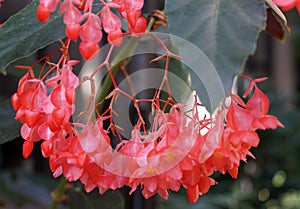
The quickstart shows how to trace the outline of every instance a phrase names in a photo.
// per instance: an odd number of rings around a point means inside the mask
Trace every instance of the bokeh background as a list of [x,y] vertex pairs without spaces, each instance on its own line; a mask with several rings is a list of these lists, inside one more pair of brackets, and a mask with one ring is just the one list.
[[[248,158],[248,162],[241,165],[238,179],[216,174],[219,183],[210,190],[206,195],[202,196],[196,204],[190,205],[183,190],[178,193],[171,192],[169,200],[163,200],[157,196],[148,200],[143,199],[139,191],[128,197],[128,187],[115,192],[108,192],[103,196],[99,196],[96,190],[89,195],[85,194],[80,183],[71,184],[66,194],[66,198],[62,200],[58,207],[75,209],[79,208],[150,209],[235,209],[300,209],[300,104],[299,100],[300,82],[300,18],[295,10],[286,13],[292,33],[283,42],[275,39],[263,31],[260,35],[256,52],[249,59],[244,72],[254,78],[266,76],[270,79],[259,85],[269,97],[271,102],[270,112],[279,118],[284,125],[285,129],[269,130],[260,133],[261,143],[259,147],[252,150],[257,159]],[[59,185],[59,179],[54,179],[48,167],[48,160],[42,158],[39,147],[35,147],[33,154],[29,159],[22,159],[22,139],[17,137],[16,139],[0,145],[0,208],[20,208],[25,209],[48,208],[51,203],[51,192]],[[18,127],[11,117],[13,111],[8,101],[12,93],[16,90],[18,75],[0,75],[0,131],[8,127],[8,124],[13,124]],[[25,6],[31,0],[5,0],[0,9],[0,23],[4,22],[8,17]],[[150,11],[155,8],[161,8],[164,1],[154,1],[148,0],[145,10]],[[9,137],[17,136],[20,131],[16,128],[11,130]],[[36,54],[31,57],[34,59],[40,55]],[[42,50],[37,53],[44,54]],[[239,89],[243,89],[243,83]]]

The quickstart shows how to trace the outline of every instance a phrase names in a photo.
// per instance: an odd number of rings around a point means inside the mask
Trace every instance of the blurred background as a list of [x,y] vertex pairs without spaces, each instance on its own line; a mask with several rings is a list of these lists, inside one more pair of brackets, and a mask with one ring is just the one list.
[[[163,200],[157,196],[145,201],[138,190],[133,196],[128,196],[128,187],[115,192],[108,192],[100,197],[95,191],[88,195],[84,193],[81,183],[72,184],[66,194],[66,198],[61,200],[57,208],[69,208],[73,209],[82,208],[164,209],[181,209],[185,208],[202,209],[300,209],[300,104],[299,100],[300,84],[299,70],[300,66],[300,18],[295,10],[286,13],[291,29],[291,35],[283,42],[275,39],[263,32],[259,37],[257,51],[249,59],[244,72],[254,78],[259,77],[270,77],[267,81],[259,85],[271,100],[270,113],[278,117],[285,126],[285,129],[270,130],[259,133],[261,137],[260,147],[252,150],[257,159],[248,158],[248,163],[241,163],[238,179],[233,179],[228,176],[223,176],[216,174],[218,185],[211,188],[207,194],[201,197],[196,204],[189,205],[184,189],[178,193],[171,192],[169,200]],[[51,203],[51,193],[57,186],[60,180],[53,178],[48,166],[48,160],[42,158],[39,148],[36,144],[32,156],[25,160],[22,156],[22,147],[23,139],[17,137],[16,139],[0,145],[0,208],[20,208],[25,209],[48,208]],[[1,135],[2,138],[9,138],[18,136],[19,126],[11,117],[13,111],[9,103],[9,97],[16,91],[18,75],[0,75],[0,133],[3,134],[1,130],[13,127],[9,136]],[[4,22],[8,17],[25,6],[31,0],[5,0],[0,9],[0,23]],[[155,8],[162,8],[163,1],[150,1],[146,2],[146,10],[150,11]]]

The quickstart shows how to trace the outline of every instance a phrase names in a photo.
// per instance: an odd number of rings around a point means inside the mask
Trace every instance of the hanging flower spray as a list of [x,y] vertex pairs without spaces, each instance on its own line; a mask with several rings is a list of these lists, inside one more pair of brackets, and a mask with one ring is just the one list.
[[[260,141],[257,130],[273,129],[283,126],[276,117],[268,114],[269,106],[269,99],[259,88],[259,83],[267,78],[252,79],[244,75],[239,76],[250,83],[242,98],[233,92],[225,96],[213,114],[200,114],[199,109],[202,105],[197,94],[193,94],[191,106],[176,101],[168,78],[172,59],[181,60],[180,56],[173,53],[157,35],[146,30],[146,20],[141,14],[144,0],[124,0],[100,1],[101,7],[97,7],[93,0],[40,0],[37,10],[37,18],[42,22],[47,22],[52,12],[57,9],[64,14],[65,31],[67,39],[61,43],[62,47],[59,51],[42,58],[30,66],[16,66],[26,71],[25,75],[20,79],[17,92],[12,96],[12,103],[16,113],[16,119],[22,122],[21,135],[25,140],[23,144],[23,157],[29,157],[36,142],[41,142],[41,150],[44,157],[49,159],[50,168],[55,178],[63,174],[68,181],[82,181],[87,192],[97,188],[101,194],[110,189],[114,190],[126,186],[131,188],[130,194],[141,185],[143,197],[148,198],[156,194],[167,199],[170,191],[178,191],[182,185],[186,190],[188,199],[192,203],[197,202],[199,195],[205,194],[216,182],[211,175],[218,171],[224,174],[228,172],[233,178],[237,178],[240,161],[246,161],[247,156],[254,158],[249,149],[258,146]],[[111,64],[113,51],[122,44],[124,37],[149,37],[159,45],[164,53],[147,62],[164,62],[163,74],[153,97],[140,99],[120,88]],[[89,60],[97,57],[100,50],[99,43],[103,38],[103,30],[107,35],[107,41],[110,45],[105,60],[90,73],[81,78],[72,71],[79,62],[70,58],[69,49],[71,41],[80,39],[79,50],[84,59]],[[137,118],[129,135],[126,139],[122,133],[123,129],[114,120],[118,115],[114,108],[121,95],[132,102]],[[97,75],[102,72],[107,73],[112,85],[109,93],[99,101],[95,82]],[[74,114],[78,109],[76,101],[78,89],[88,85],[89,94],[86,106],[79,114]],[[145,118],[141,111],[141,104],[150,104],[153,121],[150,128],[146,127]],[[55,64],[49,59],[55,54],[59,54],[60,58]],[[112,147],[112,136],[118,139],[118,144]],[[128,28],[122,28],[122,23],[125,19]],[[37,66],[42,66],[38,73],[33,69]],[[119,68],[127,68],[124,64]]]

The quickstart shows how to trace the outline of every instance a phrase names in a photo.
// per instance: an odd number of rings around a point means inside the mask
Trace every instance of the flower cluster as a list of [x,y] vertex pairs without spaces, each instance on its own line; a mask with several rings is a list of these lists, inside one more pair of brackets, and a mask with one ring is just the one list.
[[[112,10],[118,11],[121,17],[127,19],[129,32],[135,34],[144,32],[146,28],[146,19],[141,14],[141,10],[145,1],[141,0],[113,0],[109,3],[101,0],[102,6],[95,4],[93,0],[64,0],[62,3],[61,0],[40,0],[37,10],[37,17],[41,22],[45,22],[49,20],[51,12],[54,12],[59,5],[59,11],[65,15],[63,20],[66,26],[65,32],[67,37],[72,40],[77,40],[79,36],[81,40],[79,47],[81,55],[86,59],[92,59],[97,55],[100,48],[98,44],[102,38],[102,28],[108,35],[107,41],[111,44],[117,46],[121,44],[123,34],[121,20]],[[93,11],[97,9],[97,13]]]
[[269,128],[274,129],[278,126],[283,127],[283,125],[279,122],[277,118],[271,115],[267,115],[269,107],[269,101],[266,95],[257,87],[256,83],[266,79],[266,78],[253,80],[245,76],[242,76],[251,81],[250,84],[244,95],[246,98],[253,88],[255,90],[246,103],[237,95],[233,94],[230,95],[230,105],[223,105],[224,110],[220,112],[216,115],[216,125],[211,129],[205,142],[205,149],[202,150],[202,154],[200,157],[202,161],[206,160],[219,171],[224,174],[227,170],[233,178],[236,178],[238,173],[238,169],[241,160],[246,162],[246,156],[248,155],[254,158],[254,156],[248,151],[252,147],[257,147],[259,143],[259,137],[255,131],[259,129],[264,130]]
[[26,159],[31,154],[33,147],[33,143],[42,140],[40,139],[48,140],[57,134],[61,134],[64,129],[65,134],[70,133],[72,128],[71,126],[70,119],[74,111],[75,90],[79,83],[77,76],[72,71],[72,66],[78,62],[74,61],[64,61],[63,66],[61,69],[54,65],[52,68],[46,75],[52,71],[57,70],[56,74],[57,75],[45,81],[45,76],[41,77],[35,77],[32,67],[18,66],[29,71],[20,79],[17,92],[12,97],[12,104],[15,110],[17,110],[16,119],[23,123],[21,130],[21,135],[25,140],[23,147],[23,154]]
[[296,7],[298,11],[299,14],[300,12],[300,1],[298,0],[273,0],[273,1],[276,5],[280,7],[284,10],[287,11],[292,9],[292,8]]
[[[101,194],[110,189],[114,190],[126,186],[131,187],[131,194],[141,185],[143,197],[148,198],[156,194],[167,199],[170,191],[178,191],[182,185],[186,189],[188,198],[191,203],[197,202],[199,195],[205,194],[216,182],[211,175],[218,171],[224,174],[228,172],[233,178],[237,178],[240,161],[246,161],[247,156],[254,157],[249,150],[253,147],[257,147],[260,140],[256,130],[274,129],[283,126],[275,116],[268,115],[269,101],[266,95],[258,88],[257,83],[265,80],[265,78],[252,80],[248,77],[242,76],[251,83],[242,98],[238,95],[232,93],[222,101],[215,114],[210,117],[200,118],[197,98],[191,110],[184,112],[184,104],[177,104],[172,99],[172,94],[167,77],[170,58],[179,58],[171,53],[159,38],[150,34],[162,47],[166,54],[151,60],[156,61],[165,59],[165,75],[155,96],[151,99],[136,99],[119,88],[110,67],[109,60],[114,47],[120,45],[122,41],[121,19],[111,11],[116,8],[122,18],[127,19],[129,32],[134,35],[144,32],[146,25],[146,20],[140,15],[144,0],[113,0],[108,2],[100,0],[102,7],[98,8],[93,4],[93,0],[40,0],[37,12],[38,19],[43,22],[48,20],[51,12],[55,11],[59,5],[59,11],[64,13],[64,21],[66,28],[67,41],[63,45],[61,52],[61,57],[56,64],[50,62],[50,57],[45,57],[31,66],[18,66],[28,72],[20,79],[17,91],[11,98],[13,106],[16,111],[16,119],[22,123],[21,135],[25,140],[23,146],[23,157],[30,157],[35,142],[41,141],[41,150],[44,157],[49,159],[50,168],[55,178],[63,174],[70,181],[80,180],[84,185],[87,193],[97,187]],[[98,42],[102,39],[102,28],[108,35],[108,42],[112,45],[104,62],[97,67],[91,75],[84,77],[81,81],[73,71],[73,67],[78,61],[71,60],[67,51],[71,40],[81,39],[79,50],[85,59],[92,59],[99,50]],[[113,117],[115,114],[112,105],[121,94],[132,100],[138,117],[129,139],[123,139],[119,131],[123,128],[114,123]],[[94,76],[103,68],[107,69],[113,85],[113,89],[100,103],[96,102]],[[90,82],[91,93],[86,110],[82,111],[79,115],[75,115],[76,105],[76,90],[86,82]],[[152,112],[154,118],[150,130],[146,130],[144,120],[139,107],[140,102],[150,103]],[[159,98],[164,84],[168,88],[168,101]],[[112,135],[117,136],[120,141],[114,148],[111,141]],[[98,108],[105,102],[109,102],[108,108],[102,111]],[[35,69],[37,63],[42,63],[42,67],[37,76]],[[98,9],[97,13],[93,12]]]
[[[152,100],[154,121],[150,131],[141,131],[141,123],[137,123],[132,131],[130,140],[122,140],[114,149],[111,145],[110,132],[115,132],[110,115],[97,114],[96,118],[91,117],[97,112],[97,104],[92,104],[91,110],[83,113],[88,115],[88,121],[83,123],[80,119],[71,121],[75,107],[75,91],[82,83],[72,71],[72,66],[78,62],[71,60],[64,54],[56,66],[49,62],[50,70],[35,76],[33,67],[18,66],[28,71],[22,78],[19,83],[17,92],[12,96],[12,103],[16,112],[16,119],[23,123],[20,133],[25,140],[23,147],[23,154],[26,159],[31,153],[34,143],[42,140],[41,148],[43,156],[49,158],[50,166],[55,178],[63,174],[69,181],[80,180],[85,186],[86,191],[90,191],[97,187],[101,194],[110,188],[114,190],[126,186],[132,187],[131,194],[140,184],[145,198],[158,194],[167,200],[170,190],[178,191],[182,185],[187,191],[188,200],[192,203],[196,202],[199,196],[207,192],[216,182],[211,176],[216,170],[222,173],[228,172],[232,177],[237,178],[240,161],[246,161],[246,155],[254,157],[249,150],[259,145],[259,136],[255,131],[259,129],[274,129],[278,126],[283,127],[276,117],[268,115],[269,101],[266,95],[258,88],[256,83],[265,79],[253,79],[243,76],[251,82],[243,97],[248,97],[246,102],[236,94],[231,94],[220,106],[214,118],[199,118],[197,100],[189,115],[183,111],[182,105],[167,103],[172,106],[169,112],[161,110],[159,105],[155,105],[156,100]],[[110,95],[117,95],[123,92],[116,88]],[[108,119],[112,124],[106,129],[103,124]],[[203,129],[208,131],[204,134],[200,134]]]

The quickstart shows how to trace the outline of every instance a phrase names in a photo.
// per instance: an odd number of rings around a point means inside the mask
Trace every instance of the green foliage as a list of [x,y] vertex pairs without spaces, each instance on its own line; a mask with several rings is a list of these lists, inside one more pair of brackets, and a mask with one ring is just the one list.
[[[49,179],[43,179],[39,176],[31,175],[29,176],[20,170],[10,171],[1,170],[0,175],[0,209],[2,204],[7,206],[8,208],[14,205],[26,205],[33,209],[46,209],[49,204],[50,204],[51,200],[49,189],[46,184],[49,183]],[[51,185],[55,187],[55,184]]]
[[249,1],[241,0],[216,0],[212,1],[200,0],[166,0],[165,8],[168,19],[168,27],[171,34],[177,35],[191,42],[201,49],[206,54],[217,70],[225,88],[226,94],[230,91],[233,78],[236,74],[243,72],[246,60],[249,55],[253,53],[256,47],[256,40],[260,31],[265,28],[266,16],[265,4],[264,0]]
[[[300,157],[299,129],[300,125],[299,119],[300,115],[299,110],[290,114],[281,117],[287,129],[268,132],[263,135],[262,146],[255,153],[258,159],[254,164],[259,171],[256,171],[259,176],[255,176],[247,171],[247,167],[241,169],[241,175],[238,181],[221,182],[206,195],[200,198],[199,202],[193,205],[188,204],[185,194],[179,193],[172,193],[168,201],[160,200],[164,203],[159,208],[185,209],[206,209],[271,208],[286,209],[299,208],[300,192],[299,176],[300,172],[298,164]],[[166,0],[166,12],[168,19],[170,32],[190,41],[204,51],[216,68],[222,80],[227,93],[228,92],[234,76],[243,71],[246,58],[255,51],[257,35],[264,29],[266,21],[266,14],[264,0],[258,0],[253,1],[243,0]],[[14,74],[13,67],[7,69],[8,65],[35,52],[39,49],[59,39],[64,38],[64,26],[62,22],[62,15],[55,13],[47,23],[39,23],[36,19],[36,0],[34,2],[9,19],[0,30],[0,71]],[[0,206],[8,202],[28,204],[33,208],[46,208],[50,203],[50,187],[42,186],[22,174],[17,174],[0,170]],[[120,209],[124,207],[124,201],[118,192],[112,193],[108,192],[103,196],[99,196],[95,191],[90,194],[85,194],[82,189],[74,188],[69,191],[68,207],[73,209],[86,208]],[[13,119],[15,113],[8,100],[0,103],[0,145],[19,136],[20,124]],[[267,188],[271,194],[271,198],[261,203],[256,196],[262,188]],[[288,176],[279,189],[272,183],[282,171]],[[253,186],[251,191],[244,196],[242,188],[245,179]],[[248,165],[252,166],[254,162],[250,161]],[[176,67],[179,63],[172,63]]]
[[15,120],[14,119],[15,112],[12,107],[9,100],[2,100],[0,103],[0,144],[2,144],[7,142],[13,140],[20,135],[19,133],[20,127],[21,127],[19,122]]
[[99,195],[99,193],[95,190],[87,195],[85,192],[78,188],[69,191],[69,200],[68,202],[69,208],[74,209],[99,209],[97,208],[106,209],[123,209],[124,207],[124,201],[121,195],[118,191],[113,192],[109,191],[105,192],[103,195]]
[[42,48],[56,41],[65,37],[64,27],[62,20],[62,15],[57,13],[53,14],[50,20],[46,23],[41,23],[37,20],[36,16],[36,12],[37,2],[33,1],[32,3],[23,9],[19,12],[8,19],[5,23],[3,27],[0,27],[0,71],[4,71],[7,66],[11,63],[20,58],[28,56],[33,53]]

